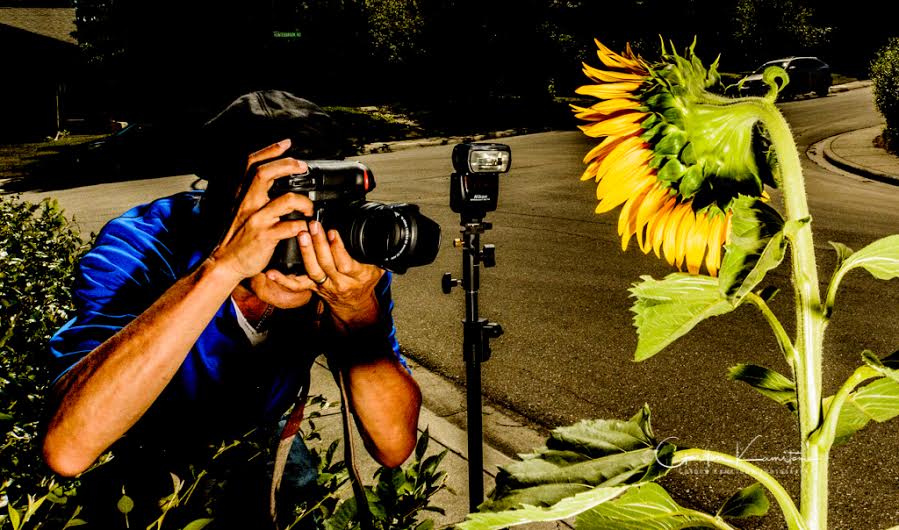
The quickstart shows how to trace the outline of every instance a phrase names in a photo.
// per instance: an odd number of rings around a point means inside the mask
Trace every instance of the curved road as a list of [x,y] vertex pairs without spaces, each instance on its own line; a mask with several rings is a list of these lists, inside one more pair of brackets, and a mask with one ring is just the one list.
[[[633,247],[622,254],[616,232],[617,212],[595,216],[594,184],[579,182],[583,157],[593,141],[574,129],[504,139],[513,148],[513,171],[501,178],[500,205],[487,219],[495,226],[481,240],[497,245],[497,267],[482,271],[481,315],[502,324],[506,335],[493,342],[493,358],[482,366],[486,398],[518,412],[545,429],[586,418],[627,418],[646,402],[652,407],[654,428],[660,437],[675,436],[682,443],[760,459],[795,492],[799,476],[789,456],[797,449],[795,425],[787,411],[745,386],[725,380],[728,366],[749,361],[789,373],[767,327],[756,311],[748,307],[706,322],[654,358],[639,364],[631,361],[636,343],[627,288],[644,273],[660,278],[672,271],[653,256],[644,256]],[[463,294],[442,295],[439,277],[446,271],[461,275],[461,253],[450,245],[459,232],[459,218],[448,207],[451,144],[361,157],[372,167],[379,183],[369,199],[414,202],[444,227],[443,247],[435,265],[412,269],[395,280],[399,339],[419,363],[464,384],[461,336]],[[872,530],[899,524],[899,421],[866,427],[852,442],[833,451],[831,527]],[[821,279],[826,282],[835,262],[827,240],[839,241],[857,249],[879,237],[899,232],[899,187],[833,172],[803,157]],[[862,271],[845,278],[826,344],[826,385],[830,394],[859,363],[859,353],[867,348],[882,356],[899,348],[899,284],[877,281]],[[53,194],[87,231],[95,231],[109,218],[134,205],[191,186],[192,175],[112,183],[24,195],[25,200]],[[782,105],[801,151],[834,134],[881,123],[868,88]],[[713,509],[747,481],[716,469],[698,470],[701,474],[673,473],[664,480],[682,501]],[[783,288],[772,306],[789,329],[792,317],[791,288],[785,272],[774,272],[765,282]],[[782,528],[776,515],[763,524],[748,522],[743,528]]]

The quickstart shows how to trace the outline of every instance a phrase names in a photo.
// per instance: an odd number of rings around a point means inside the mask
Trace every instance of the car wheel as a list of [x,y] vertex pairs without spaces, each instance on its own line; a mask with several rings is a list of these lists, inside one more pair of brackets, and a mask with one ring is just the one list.
[[825,84],[821,84],[823,85],[818,86],[815,91],[818,96],[821,97],[826,97],[829,93],[829,85]]

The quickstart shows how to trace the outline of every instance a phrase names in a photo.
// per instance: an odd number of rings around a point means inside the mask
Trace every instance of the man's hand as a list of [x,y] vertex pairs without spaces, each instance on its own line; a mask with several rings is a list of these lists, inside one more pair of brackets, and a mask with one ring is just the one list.
[[378,304],[374,289],[384,272],[381,268],[374,265],[360,263],[349,255],[337,231],[333,230],[325,231],[320,223],[313,221],[309,223],[309,231],[299,233],[300,249],[307,274],[299,276],[287,276],[275,270],[266,271],[266,277],[280,285],[285,289],[296,292],[312,291],[317,293],[328,305],[335,323],[339,329],[347,331],[373,324],[378,320]]
[[255,166],[255,173],[228,231],[213,254],[215,260],[226,265],[228,269],[241,279],[249,278],[261,273],[268,264],[278,241],[295,236],[307,227],[305,220],[282,221],[281,217],[294,211],[299,211],[310,217],[313,212],[313,204],[307,197],[291,193],[287,193],[273,200],[269,198],[268,192],[275,179],[307,170],[305,162],[289,158],[282,158],[269,162],[261,163],[283,154],[290,146],[289,139],[267,147],[248,156],[247,171]]

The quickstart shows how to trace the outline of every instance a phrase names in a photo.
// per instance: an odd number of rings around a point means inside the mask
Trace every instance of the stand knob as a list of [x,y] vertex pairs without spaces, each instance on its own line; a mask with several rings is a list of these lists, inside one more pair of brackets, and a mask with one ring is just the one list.
[[452,274],[448,272],[442,276],[441,284],[442,290],[444,294],[450,294],[453,287],[460,285],[460,280],[452,278]]
[[485,244],[482,253],[482,260],[484,267],[488,268],[496,266],[495,249],[495,245],[491,244]]

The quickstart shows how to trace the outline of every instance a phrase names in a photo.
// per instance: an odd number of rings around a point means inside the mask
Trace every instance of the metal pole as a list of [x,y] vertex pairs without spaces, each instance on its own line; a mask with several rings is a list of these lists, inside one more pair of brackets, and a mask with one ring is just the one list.
[[480,365],[483,354],[483,338],[481,324],[478,314],[478,294],[479,286],[480,252],[479,223],[468,223],[464,231],[463,262],[463,275],[462,286],[465,293],[466,307],[466,319],[464,323],[464,340],[463,351],[466,367],[468,451],[469,469],[469,498],[470,512],[475,512],[484,499],[483,466],[483,428],[482,424],[481,371]]

